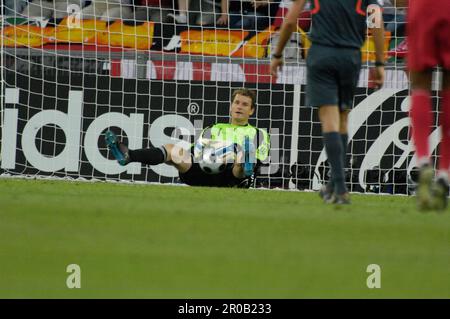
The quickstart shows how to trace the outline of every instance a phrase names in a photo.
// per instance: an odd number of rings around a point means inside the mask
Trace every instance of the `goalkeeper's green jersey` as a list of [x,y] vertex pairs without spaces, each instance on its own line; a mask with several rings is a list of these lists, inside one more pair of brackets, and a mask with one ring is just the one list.
[[210,130],[208,138],[212,140],[216,140],[232,142],[242,146],[246,137],[248,136],[256,149],[256,153],[255,155],[257,160],[262,161],[266,160],[269,154],[270,146],[270,139],[268,134],[265,130],[257,128],[249,124],[243,126],[226,123],[218,123],[204,129],[201,135],[203,138],[206,132]]

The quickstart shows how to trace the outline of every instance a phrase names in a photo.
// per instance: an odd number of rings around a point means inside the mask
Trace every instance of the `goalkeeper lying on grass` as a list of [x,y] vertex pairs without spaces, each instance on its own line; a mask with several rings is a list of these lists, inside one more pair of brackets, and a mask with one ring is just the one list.
[[[188,150],[174,144],[167,144],[160,147],[135,150],[129,150],[125,144],[119,141],[111,131],[106,132],[105,138],[108,147],[121,166],[133,162],[138,162],[148,165],[156,165],[164,163],[174,166],[178,170],[180,179],[184,183],[193,186],[240,187],[249,187],[254,179],[258,165],[268,157],[270,141],[267,132],[252,126],[247,122],[255,110],[255,93],[247,89],[238,89],[233,92],[230,109],[231,123],[218,123],[203,130],[199,141]],[[222,145],[215,150],[221,154],[217,154],[218,161],[228,159],[221,170],[217,169],[215,174],[211,174],[214,169],[210,169],[207,163],[198,160],[199,153],[206,148],[207,144],[214,145],[214,143]],[[210,139],[205,138],[206,133],[210,133]],[[231,157],[228,151],[233,152]],[[227,151],[222,153],[223,149]],[[228,145],[230,147],[222,147]]]

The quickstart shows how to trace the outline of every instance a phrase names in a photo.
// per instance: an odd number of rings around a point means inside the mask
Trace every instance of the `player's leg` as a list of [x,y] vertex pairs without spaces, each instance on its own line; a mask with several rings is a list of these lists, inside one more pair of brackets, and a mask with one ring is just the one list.
[[107,21],[113,21],[117,19],[128,20],[128,19],[132,19],[134,18],[134,14],[131,8],[131,6],[123,4],[109,4],[103,12],[101,13],[100,20]]
[[306,103],[312,106],[319,106],[319,116],[322,126],[323,141],[325,149],[331,168],[331,177],[328,183],[321,188],[319,195],[325,202],[329,203],[333,197],[334,192],[346,193],[343,168],[342,157],[343,150],[340,133],[340,112],[338,107],[339,97],[336,69],[337,63],[334,58],[336,54],[336,50],[316,45],[314,45],[310,48],[306,63],[307,70]]
[[[340,110],[339,117],[339,132],[342,144],[342,162],[344,178],[344,184],[346,180],[345,172],[347,159],[347,155],[348,133],[348,116],[350,112],[350,110],[346,109],[344,110]],[[345,195],[344,198],[338,199],[335,198],[335,200],[346,201],[348,201],[348,195]]]
[[192,164],[192,160],[190,151],[183,148],[179,145],[173,144],[167,144],[163,146],[167,152],[167,156],[165,162],[170,165],[174,166],[180,173],[185,173],[191,168]]
[[134,150],[129,150],[126,144],[119,141],[116,135],[110,131],[107,131],[105,135],[105,140],[108,147],[120,165],[126,165],[132,162],[139,162],[146,165],[157,165],[162,163],[166,163],[175,167],[180,173],[184,173],[190,169],[192,165],[192,161],[190,156],[190,152],[177,145],[171,144],[167,144],[163,146]]
[[416,152],[417,164],[419,168],[419,178],[417,190],[417,196],[419,208],[424,210],[432,208],[432,185],[434,173],[431,165],[430,156],[429,137],[431,133],[433,118],[432,111],[431,92],[432,70],[428,70],[423,72],[413,71],[411,73],[412,103],[410,111],[411,124],[412,128],[412,137]]
[[199,5],[197,18],[196,20],[196,24],[199,25],[209,25],[213,24],[216,20],[216,8],[215,4],[208,1],[203,0],[199,0],[201,1],[198,1]]
[[435,17],[440,18],[439,23],[439,28],[436,29],[438,48],[437,52],[439,63],[444,70],[443,74],[442,97],[440,105],[440,123],[442,131],[441,143],[439,148],[440,152],[439,164],[437,176],[437,180],[434,191],[435,208],[439,209],[443,209],[448,206],[450,157],[450,44],[448,40],[450,35],[450,19],[448,15],[450,7],[450,2],[441,1],[435,8],[436,12]]
[[21,13],[21,15],[28,17],[40,17],[51,18],[53,14],[53,2],[42,0],[36,0],[32,2],[28,2],[24,9]]
[[437,181],[433,190],[434,196],[434,207],[438,209],[445,209],[448,205],[449,184],[450,164],[450,70],[444,72],[443,80],[442,97],[440,119],[440,123],[442,131],[442,135],[440,147],[439,146],[440,151],[439,166],[437,176]]
[[346,167],[347,159],[348,131],[348,119],[351,109],[353,108],[354,98],[360,76],[362,56],[360,50],[347,50],[342,52],[342,62],[339,67],[339,105],[341,113],[340,114],[340,133],[344,151],[343,152],[343,160],[344,168]]
[[348,118],[350,111],[351,110],[344,110],[340,112],[340,134],[343,147],[343,164],[344,170],[345,170],[347,162],[347,155],[348,135]]
[[[191,156],[189,151],[184,149],[178,145],[174,144],[165,144],[164,146],[143,149],[133,150],[128,150],[130,162],[139,162],[146,165],[157,165],[163,163],[173,166],[181,173],[185,173],[190,169],[192,165],[192,161]],[[121,147],[124,147],[123,143]]]
[[446,11],[439,10],[443,13],[442,18],[445,22],[439,30],[439,44],[440,48],[439,53],[439,57],[440,63],[444,70],[441,107],[440,122],[442,130],[442,136],[440,148],[440,154],[438,178],[435,191],[436,208],[443,209],[448,206],[449,182],[450,166],[450,44],[448,40],[450,33],[450,20],[448,16],[448,9],[450,9],[450,2],[439,3],[446,7]]
[[[430,10],[434,11],[433,6],[425,5],[423,1],[412,1],[409,9],[407,29],[408,35],[408,68],[410,72],[411,88],[412,92],[410,114],[412,133],[412,139],[416,149],[416,156],[419,169],[419,179],[417,191],[417,195],[418,205],[420,209],[432,209],[432,192],[431,188],[434,174],[431,164],[429,142],[433,121],[431,93],[432,73],[432,69],[439,64],[438,52],[439,48],[436,36],[436,31],[439,27],[438,19]],[[424,13],[428,18],[423,20]]]
[[348,203],[348,192],[345,183],[345,177],[343,163],[343,146],[340,131],[340,111],[338,105],[324,105],[319,108],[319,118],[321,122],[325,148],[331,168],[331,175],[332,185],[326,187],[333,187],[333,192],[334,196],[328,200],[338,203]]
[[359,50],[340,50],[335,52],[337,57],[336,67],[338,79],[338,89],[339,101],[338,105],[339,109],[339,134],[342,147],[341,159],[342,161],[342,187],[345,189],[345,193],[334,192],[335,196],[333,196],[332,200],[340,202],[349,202],[349,197],[345,182],[345,170],[347,159],[348,129],[348,117],[353,104],[353,100],[358,82],[361,68],[361,54]]
[[179,23],[184,24],[188,22],[190,0],[179,0],[178,3],[178,14],[175,14],[171,13],[167,16],[173,18],[175,22]]

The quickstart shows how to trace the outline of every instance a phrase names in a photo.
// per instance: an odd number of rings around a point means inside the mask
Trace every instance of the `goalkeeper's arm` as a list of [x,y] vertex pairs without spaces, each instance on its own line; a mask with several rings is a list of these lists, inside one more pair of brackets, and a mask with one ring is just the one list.
[[[233,167],[233,175],[239,178],[248,178],[252,177],[255,178],[257,172],[262,163],[267,159],[269,155],[270,145],[270,139],[268,133],[264,130],[258,128],[258,134],[255,134],[253,141],[250,141],[250,148],[246,150],[244,145],[240,145],[235,165]],[[251,173],[246,172],[245,165],[247,161],[252,165]]]

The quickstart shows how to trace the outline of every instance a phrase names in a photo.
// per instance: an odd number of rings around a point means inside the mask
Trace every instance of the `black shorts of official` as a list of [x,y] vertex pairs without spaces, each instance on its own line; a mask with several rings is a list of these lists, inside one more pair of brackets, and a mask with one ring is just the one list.
[[218,174],[207,174],[200,168],[199,164],[193,161],[191,168],[185,173],[179,173],[180,181],[188,185],[193,186],[223,187],[247,187],[246,179],[240,179],[235,177],[232,172],[232,164],[228,164],[226,169],[222,172]]
[[306,62],[307,68],[306,99],[306,105],[311,106],[337,105],[341,111],[351,109],[353,105],[353,100],[358,82],[361,68],[361,51],[353,48],[337,48],[314,44],[309,49]]

